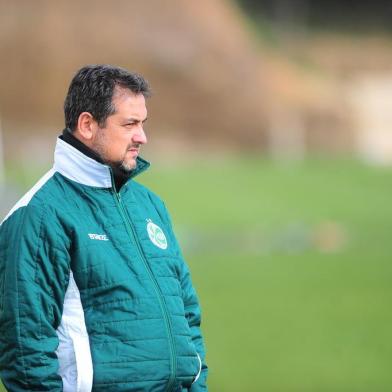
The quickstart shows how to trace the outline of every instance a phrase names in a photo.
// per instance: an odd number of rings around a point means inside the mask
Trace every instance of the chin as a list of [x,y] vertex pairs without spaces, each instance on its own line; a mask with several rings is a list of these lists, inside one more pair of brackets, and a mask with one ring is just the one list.
[[129,163],[122,162],[121,166],[122,170],[126,171],[124,172],[129,172],[135,169],[136,165],[136,161],[133,161]]

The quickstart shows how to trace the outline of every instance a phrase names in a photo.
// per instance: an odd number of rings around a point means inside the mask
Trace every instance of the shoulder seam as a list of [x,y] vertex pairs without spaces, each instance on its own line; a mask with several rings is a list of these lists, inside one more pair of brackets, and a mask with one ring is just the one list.
[[56,172],[56,171],[52,168],[40,178],[30,190],[23,195],[16,204],[15,204],[4,218],[0,224],[1,225],[9,218],[18,210],[23,207],[25,207],[30,204],[31,201],[35,196],[45,185],[48,181],[52,179]]

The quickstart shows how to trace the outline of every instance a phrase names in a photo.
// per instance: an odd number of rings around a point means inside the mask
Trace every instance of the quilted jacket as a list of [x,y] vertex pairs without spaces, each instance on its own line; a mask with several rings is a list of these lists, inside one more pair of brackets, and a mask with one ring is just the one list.
[[[54,167],[16,204],[0,226],[0,376],[8,391],[81,391],[119,391],[187,391],[196,392],[207,391],[206,383],[207,369],[202,336],[200,332],[200,310],[190,276],[173,232],[169,216],[163,202],[153,193],[130,178],[117,193],[111,168],[92,159],[59,138],[56,146]],[[139,157],[132,178],[150,165]]]

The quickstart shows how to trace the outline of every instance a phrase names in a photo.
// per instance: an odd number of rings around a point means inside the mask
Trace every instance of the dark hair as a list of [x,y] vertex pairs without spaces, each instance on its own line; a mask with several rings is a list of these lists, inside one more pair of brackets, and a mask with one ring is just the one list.
[[89,112],[94,118],[100,126],[104,126],[107,117],[115,112],[115,108],[112,102],[112,98],[116,87],[132,90],[131,91],[136,94],[142,94],[147,98],[152,94],[148,83],[140,74],[132,73],[122,68],[109,65],[89,65],[80,69],[72,79],[64,104],[65,125],[71,132],[75,131],[79,116],[83,112]]

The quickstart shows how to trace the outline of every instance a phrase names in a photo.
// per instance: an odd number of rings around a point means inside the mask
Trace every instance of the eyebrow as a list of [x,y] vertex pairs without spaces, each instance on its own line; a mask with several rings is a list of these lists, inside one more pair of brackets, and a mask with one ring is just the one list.
[[140,120],[136,118],[127,118],[123,121],[126,122],[135,122],[133,121],[145,123],[147,121],[148,117],[147,116],[144,120]]

